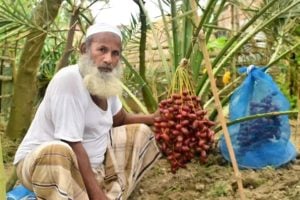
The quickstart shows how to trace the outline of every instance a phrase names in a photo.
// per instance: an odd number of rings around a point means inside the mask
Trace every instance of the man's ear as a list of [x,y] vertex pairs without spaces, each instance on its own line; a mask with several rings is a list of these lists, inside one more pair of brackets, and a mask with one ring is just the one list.
[[80,47],[80,52],[81,54],[85,54],[87,51],[86,47],[86,43],[82,43]]

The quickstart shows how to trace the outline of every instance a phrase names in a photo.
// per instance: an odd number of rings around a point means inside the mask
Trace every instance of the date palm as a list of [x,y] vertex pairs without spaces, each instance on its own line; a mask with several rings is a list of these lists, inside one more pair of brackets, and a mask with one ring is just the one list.
[[[292,0],[281,2],[274,0],[261,2],[261,4],[256,6],[252,5],[250,1],[233,1],[219,0],[221,1],[208,0],[205,5],[200,5],[198,1],[189,1],[157,0],[157,5],[161,11],[162,28],[156,30],[155,25],[147,15],[147,11],[143,5],[142,1],[140,1],[141,8],[148,20],[148,33],[152,34],[152,37],[156,44],[161,60],[160,68],[164,69],[164,74],[162,75],[159,69],[160,76],[164,77],[164,82],[156,85],[158,87],[163,87],[167,90],[170,86],[170,79],[179,62],[183,58],[190,59],[191,65],[191,70],[193,81],[196,86],[196,93],[207,102],[204,107],[210,107],[212,102],[208,78],[206,73],[203,70],[202,64],[203,60],[202,53],[199,51],[197,37],[200,30],[204,31],[206,38],[207,46],[219,39],[212,33],[227,28],[218,26],[218,21],[221,13],[230,5],[237,7],[248,17],[244,24],[239,27],[233,34],[227,34],[225,42],[214,54],[211,60],[215,77],[222,75],[224,68],[228,68],[231,64],[233,57],[240,54],[244,48],[249,46],[254,49],[251,45],[256,35],[264,30],[268,35],[267,29],[276,23],[283,15],[287,15],[295,6],[299,5],[300,0]],[[277,63],[285,55],[297,47],[298,43],[296,45],[287,44],[283,46],[275,42],[264,49],[261,49],[259,53],[264,55],[266,60],[265,65],[272,66]],[[228,102],[229,96],[236,86],[236,82],[240,81],[242,77],[238,78],[221,90],[220,94],[223,98],[223,103]],[[166,97],[162,94],[157,94],[156,97],[151,97],[158,101]],[[163,49],[162,43],[168,45],[168,54]],[[215,119],[217,113],[213,109],[211,118]],[[168,10],[164,9],[162,5],[167,5]],[[252,64],[257,63],[257,60],[251,60]],[[287,18],[286,24],[292,19]],[[197,14],[200,11],[202,13],[199,17]],[[164,42],[158,39],[165,38]],[[170,60],[165,59],[170,55]],[[226,31],[230,33],[230,27]],[[146,84],[144,81],[140,84]],[[163,34],[163,37],[158,37]],[[239,66],[239,63],[234,64]]]

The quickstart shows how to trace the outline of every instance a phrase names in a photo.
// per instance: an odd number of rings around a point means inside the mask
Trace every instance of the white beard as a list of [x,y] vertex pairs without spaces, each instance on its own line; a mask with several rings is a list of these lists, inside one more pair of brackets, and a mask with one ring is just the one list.
[[110,72],[105,72],[98,70],[97,66],[92,60],[90,57],[89,52],[85,54],[80,56],[79,61],[78,63],[80,72],[82,75],[84,84],[89,92],[91,94],[101,98],[107,98],[112,96],[121,95],[122,93],[122,88],[121,84],[120,79],[122,72],[122,68],[120,64],[120,63]]

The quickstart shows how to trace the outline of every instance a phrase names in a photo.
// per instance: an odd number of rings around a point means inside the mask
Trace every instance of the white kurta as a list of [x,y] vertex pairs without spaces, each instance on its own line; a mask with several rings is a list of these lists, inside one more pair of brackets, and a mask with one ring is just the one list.
[[107,148],[108,137],[108,133],[112,126],[113,121],[112,118],[121,108],[122,104],[117,96],[112,97],[107,100],[108,106],[106,111],[99,108],[93,101],[89,93],[85,87],[77,65],[62,68],[53,78],[48,85],[45,96],[38,109],[30,127],[27,133],[19,147],[16,153],[14,163],[15,164],[27,155],[31,151],[42,143],[57,140],[64,140],[72,142],[76,142],[81,141],[89,157],[92,167],[96,167],[104,161],[104,154]]

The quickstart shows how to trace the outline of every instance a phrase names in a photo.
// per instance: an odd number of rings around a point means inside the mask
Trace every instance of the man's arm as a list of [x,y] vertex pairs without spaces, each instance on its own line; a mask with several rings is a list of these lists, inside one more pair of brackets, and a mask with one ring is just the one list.
[[123,125],[128,124],[139,123],[143,123],[149,125],[153,125],[154,123],[154,118],[160,115],[158,110],[155,112],[151,114],[132,114],[128,113],[122,108],[113,118],[113,125],[114,127]]
[[73,142],[63,141],[69,144],[73,150],[77,158],[77,160],[80,172],[88,194],[90,200],[105,200],[107,199],[104,193],[100,187],[98,185],[96,180],[95,175],[92,170],[88,156],[81,142]]

